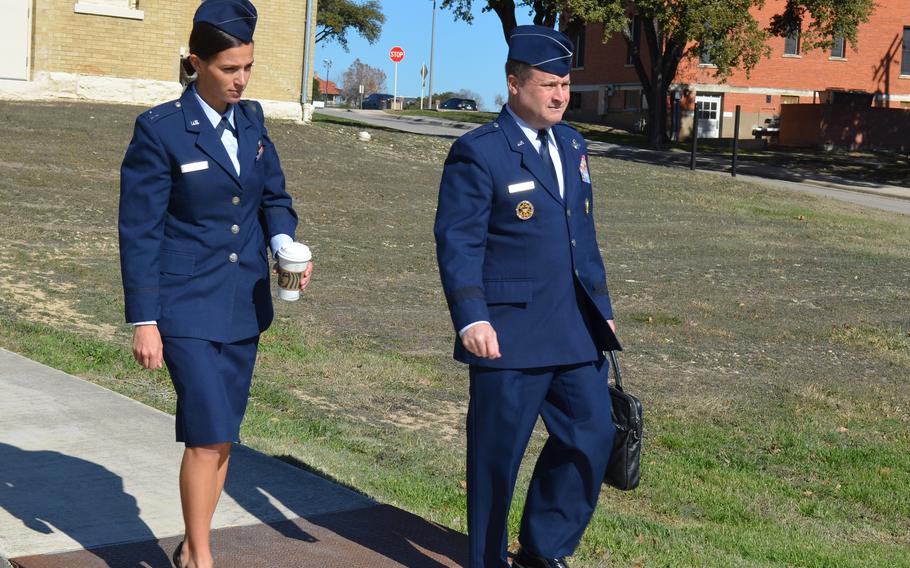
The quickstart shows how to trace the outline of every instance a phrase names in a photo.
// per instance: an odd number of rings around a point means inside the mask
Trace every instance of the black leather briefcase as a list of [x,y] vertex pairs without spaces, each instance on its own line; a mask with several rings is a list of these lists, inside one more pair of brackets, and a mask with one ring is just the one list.
[[616,433],[609,463],[605,477],[604,483],[621,490],[632,490],[639,485],[641,472],[640,468],[643,427],[643,409],[640,400],[624,390],[620,369],[615,353],[610,350],[609,355],[614,377],[614,385],[609,386],[612,405],[612,419],[616,427]]

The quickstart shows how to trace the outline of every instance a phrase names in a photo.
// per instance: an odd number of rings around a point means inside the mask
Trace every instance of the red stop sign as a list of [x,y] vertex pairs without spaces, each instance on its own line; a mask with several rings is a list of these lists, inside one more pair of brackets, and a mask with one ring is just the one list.
[[405,54],[403,49],[399,46],[396,46],[390,49],[389,55],[391,60],[396,63],[401,62],[403,59]]

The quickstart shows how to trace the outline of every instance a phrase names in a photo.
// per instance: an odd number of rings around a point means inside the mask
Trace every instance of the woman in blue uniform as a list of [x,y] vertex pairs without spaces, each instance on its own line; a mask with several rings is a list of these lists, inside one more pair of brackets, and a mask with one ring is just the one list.
[[[189,60],[198,77],[178,99],[140,114],[122,165],[119,228],[126,320],[134,325],[133,355],[146,368],[155,369],[166,363],[177,394],[176,438],[186,446],[180,473],[180,489],[186,536],[173,555],[176,567],[208,568],[213,565],[209,542],[210,523],[223,488],[232,443],[239,441],[239,427],[245,412],[260,333],[268,327],[273,318],[266,239],[273,252],[294,238],[297,221],[276,151],[266,132],[261,105],[241,98],[253,66],[253,33],[257,18],[256,8],[247,0],[208,0],[200,5],[194,17]],[[309,284],[312,263],[301,280],[301,291]]]

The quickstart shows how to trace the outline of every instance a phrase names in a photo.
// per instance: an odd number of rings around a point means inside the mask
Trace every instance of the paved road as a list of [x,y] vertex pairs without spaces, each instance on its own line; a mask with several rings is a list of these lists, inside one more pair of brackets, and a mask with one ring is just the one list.
[[314,110],[319,114],[361,122],[369,125],[418,134],[457,138],[480,125],[419,116],[397,117],[380,110],[367,110],[328,108]]
[[[739,179],[777,188],[793,190],[901,214],[910,214],[910,187],[893,186],[860,182],[824,173],[740,161],[738,168]],[[396,116],[377,110],[317,109],[317,113],[361,122],[369,125],[425,135],[457,137],[480,125],[446,120],[442,112],[440,118],[430,117]],[[589,153],[595,155],[653,165],[688,168],[689,153],[677,150],[655,150],[591,141],[589,145]],[[699,170],[729,175],[730,161],[727,156],[700,155],[698,163]]]

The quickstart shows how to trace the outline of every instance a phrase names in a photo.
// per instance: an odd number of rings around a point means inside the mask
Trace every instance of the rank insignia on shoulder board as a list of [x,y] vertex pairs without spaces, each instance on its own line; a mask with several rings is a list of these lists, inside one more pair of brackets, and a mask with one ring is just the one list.
[[573,149],[578,150],[580,149],[580,145],[578,141],[574,139],[573,139],[571,143]]
[[582,181],[590,184],[591,180],[588,168],[587,160],[585,155],[582,154],[579,167]]
[[586,198],[585,201],[584,205],[585,207],[585,214],[588,215],[590,211],[590,200]]
[[532,218],[534,214],[534,209],[533,204],[529,201],[525,200],[520,202],[516,208],[516,213],[518,218],[522,220],[528,220]]

